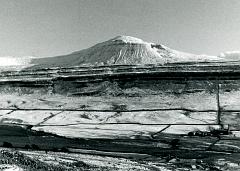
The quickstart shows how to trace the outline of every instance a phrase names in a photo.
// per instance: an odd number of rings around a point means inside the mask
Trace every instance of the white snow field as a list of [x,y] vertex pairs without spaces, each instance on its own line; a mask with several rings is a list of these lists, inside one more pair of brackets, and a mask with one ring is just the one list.
[[[207,129],[208,125],[199,127],[198,124],[216,124],[217,118],[216,112],[210,110],[216,110],[216,105],[215,94],[200,93],[186,94],[178,96],[164,94],[160,95],[151,95],[144,97],[112,97],[108,96],[92,97],[88,96],[76,97],[68,97],[61,95],[46,95],[38,96],[34,94],[30,95],[1,94],[0,104],[2,108],[9,109],[1,112],[0,119],[1,124],[28,124],[33,125],[33,129],[49,132],[68,137],[89,138],[133,138],[137,136],[149,137],[153,133],[165,128],[167,124],[197,124],[190,126],[181,126],[181,129],[174,126],[171,126],[167,131],[178,134],[186,133],[190,130],[199,129]],[[170,109],[178,108],[180,110],[140,111],[146,109]],[[126,108],[121,113],[114,109],[115,106],[122,106]],[[188,112],[180,109],[196,110],[197,111]],[[143,125],[145,124],[164,124],[162,125]],[[198,110],[206,110],[206,112],[198,112]],[[197,102],[202,101],[204,106]],[[74,111],[75,109],[81,111]],[[37,111],[33,109],[39,109]],[[69,111],[64,110],[69,109]]]

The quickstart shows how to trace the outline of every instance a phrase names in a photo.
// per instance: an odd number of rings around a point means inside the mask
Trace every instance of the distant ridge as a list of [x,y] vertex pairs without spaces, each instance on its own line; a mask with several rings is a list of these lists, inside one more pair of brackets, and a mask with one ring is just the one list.
[[81,65],[135,65],[156,64],[161,65],[166,63],[183,62],[194,62],[213,61],[217,61],[221,59],[221,58],[214,56],[200,55],[196,55],[177,51],[160,44],[146,42],[138,38],[133,37],[129,36],[119,36],[101,43],[99,43],[89,48],[66,55],[54,57],[42,58],[36,58],[32,60],[32,63],[35,64],[35,67],[61,67]]
[[1,63],[0,70],[20,70],[24,68],[36,69],[37,68],[65,67],[78,66],[92,66],[115,65],[144,65],[148,64],[159,65],[163,65],[167,63],[175,63],[198,62],[213,62],[226,61],[225,57],[221,56],[195,55],[193,54],[181,52],[170,48],[161,44],[146,42],[138,38],[133,37],[129,36],[118,36],[104,42],[99,43],[89,48],[74,52],[70,54],[61,56],[40,58],[34,57],[0,57]]

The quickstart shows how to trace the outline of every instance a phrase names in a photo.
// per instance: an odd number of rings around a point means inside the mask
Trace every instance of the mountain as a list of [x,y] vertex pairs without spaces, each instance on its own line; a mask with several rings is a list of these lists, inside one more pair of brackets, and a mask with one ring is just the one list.
[[161,64],[179,62],[194,62],[211,61],[215,61],[220,60],[220,57],[203,55],[196,55],[182,52],[171,49],[163,45],[154,43],[146,42],[140,39],[128,36],[119,36],[101,43],[99,43],[89,48],[66,55],[54,57],[42,58],[36,58],[32,60],[32,64],[36,67],[52,67],[61,66],[59,67],[82,65],[133,65],[156,64]]
[[215,56],[200,55],[196,55],[188,53],[181,52],[167,47],[161,44],[146,42],[140,39],[134,37],[128,36],[119,36],[101,43],[99,43],[89,48],[75,52],[71,53],[71,54],[53,57],[38,58],[34,57],[26,57],[8,58],[6,57],[0,58],[1,62],[0,67],[4,67],[15,66],[15,68],[36,68],[61,67],[65,67],[81,65],[89,66],[94,65],[140,65],[151,64],[162,65],[167,63],[192,62],[218,61],[223,58]]

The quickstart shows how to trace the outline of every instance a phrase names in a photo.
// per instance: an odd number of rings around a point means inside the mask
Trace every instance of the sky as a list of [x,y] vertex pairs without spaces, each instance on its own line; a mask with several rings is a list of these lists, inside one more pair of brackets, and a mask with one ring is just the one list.
[[87,48],[97,43],[110,39],[119,35],[126,35],[136,37],[151,42],[160,43],[177,50],[198,54],[202,54],[217,55],[225,51],[240,50],[240,0],[20,0],[0,0],[0,56],[33,56],[46,57],[66,54],[83,49]]

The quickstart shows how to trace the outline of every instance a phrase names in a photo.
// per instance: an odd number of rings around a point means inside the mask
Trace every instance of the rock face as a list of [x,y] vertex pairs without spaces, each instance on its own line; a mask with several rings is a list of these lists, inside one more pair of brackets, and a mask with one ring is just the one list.
[[32,64],[36,67],[53,67],[57,66],[64,67],[68,66],[87,65],[134,65],[155,64],[159,64],[179,62],[188,62],[209,61],[213,61],[220,60],[220,58],[215,56],[197,55],[190,54],[177,51],[160,44],[146,42],[140,39],[128,36],[117,36],[117,37],[101,43],[95,45],[87,49],[81,50],[68,55],[59,56],[55,57],[41,58],[36,58],[32,60]]

